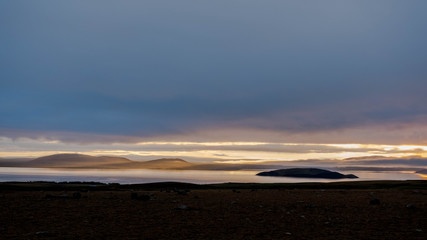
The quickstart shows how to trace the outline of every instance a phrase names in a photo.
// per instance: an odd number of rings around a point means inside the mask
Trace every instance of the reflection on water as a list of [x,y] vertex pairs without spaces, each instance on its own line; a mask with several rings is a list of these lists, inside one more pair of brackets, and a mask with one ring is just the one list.
[[416,174],[424,180],[427,180],[427,175],[425,174]]
[[[235,182],[255,182],[262,183],[285,182],[320,182],[343,181],[348,181],[351,179],[337,180],[298,178],[264,177],[255,175],[260,171],[210,171],[188,170],[155,170],[139,169],[117,170],[85,169],[87,170],[33,168],[0,168],[0,182],[11,181],[54,181],[58,182],[65,181],[94,181],[108,183],[120,183],[124,184],[137,183],[143,183],[169,181],[174,181],[194,183],[212,183]],[[352,171],[350,172],[342,171],[343,174],[355,174],[360,178],[356,180],[419,180],[424,178],[416,173],[400,172],[380,172]]]

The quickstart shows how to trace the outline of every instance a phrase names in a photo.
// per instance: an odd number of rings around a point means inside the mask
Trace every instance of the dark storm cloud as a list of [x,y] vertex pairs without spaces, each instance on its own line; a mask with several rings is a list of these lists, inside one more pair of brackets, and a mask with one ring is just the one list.
[[175,1],[158,2],[154,1],[75,1],[69,2],[47,1],[28,2],[5,1],[0,4],[0,39],[2,50],[0,57],[0,129],[83,132],[141,136],[172,133],[207,127],[245,127],[294,131],[308,131],[343,128],[378,123],[426,123],[427,56],[426,1],[403,2],[399,1],[303,1],[293,2],[271,1],[229,1],[225,2]]

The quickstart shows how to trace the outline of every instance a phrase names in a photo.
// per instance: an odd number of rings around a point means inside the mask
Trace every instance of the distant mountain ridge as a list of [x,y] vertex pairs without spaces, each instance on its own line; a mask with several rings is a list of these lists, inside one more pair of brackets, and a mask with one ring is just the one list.
[[81,154],[69,153],[64,154],[57,154],[41,157],[34,159],[29,159],[25,161],[14,162],[13,159],[6,161],[0,161],[0,167],[4,167],[53,168],[77,168],[100,169],[162,169],[185,170],[217,170],[232,171],[248,169],[270,169],[280,166],[257,164],[237,164],[215,163],[192,163],[179,158],[166,158],[144,161],[135,161],[122,157],[100,156],[93,156]]
[[122,157],[100,156],[93,156],[81,154],[70,153],[68,154],[57,154],[41,157],[27,161],[14,163],[10,161],[3,165],[5,167],[26,167],[49,168],[96,168],[119,169],[145,168],[152,169],[177,169],[191,166],[195,164],[176,158],[165,158],[147,161],[135,161]]
[[136,167],[140,168],[157,169],[182,169],[195,165],[194,163],[191,163],[179,158],[164,158],[160,159],[152,160],[140,162],[133,162],[133,166]]
[[118,164],[129,164],[134,162],[126,158],[118,157],[99,156],[98,157],[80,154],[57,154],[53,155],[47,156],[37,158],[26,163],[33,166],[46,167],[86,167],[103,165]]
[[[293,165],[283,162],[245,163],[209,162],[204,161],[198,162],[189,162],[179,158],[162,158],[153,160],[141,161],[130,160],[124,157],[102,156],[94,156],[72,153],[66,153],[64,154],[57,154],[36,158],[0,158],[0,167],[16,167],[39,168],[76,168],[99,169],[150,169],[193,170],[228,171],[250,170],[255,171],[280,169],[269,173],[260,173],[259,176],[267,176],[267,174],[278,176],[281,174],[279,170],[292,167],[298,169],[299,174],[304,174],[309,173],[308,178],[316,178],[314,173],[303,169],[307,169],[312,166],[320,167],[315,160],[292,161]],[[333,168],[346,171],[401,171],[401,170],[418,172],[416,174],[423,174],[427,175],[427,170],[416,165],[412,167],[389,167],[381,166],[379,167],[350,165],[352,166]],[[326,173],[329,177],[335,175],[331,173]],[[287,174],[295,175],[296,173],[288,173]],[[427,161],[427,158],[420,160]],[[303,177],[301,176],[291,176],[294,177]]]
[[427,174],[427,169],[421,169],[423,170],[416,171],[416,173],[421,174]]

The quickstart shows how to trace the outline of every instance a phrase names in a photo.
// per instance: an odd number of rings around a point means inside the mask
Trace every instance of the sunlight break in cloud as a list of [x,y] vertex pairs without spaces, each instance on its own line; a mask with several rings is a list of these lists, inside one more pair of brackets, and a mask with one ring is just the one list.
[[426,156],[427,150],[427,146],[419,145],[385,145],[363,144],[327,144],[305,143],[279,143],[257,142],[149,142],[104,144],[88,144],[84,145],[78,144],[62,143],[58,141],[23,139],[14,140],[4,137],[0,139],[0,153],[2,157],[37,157],[57,153],[75,152],[93,155],[101,155],[122,156],[132,158],[137,160],[158,158],[160,157],[189,158],[196,161],[205,161],[208,159],[226,161],[230,160],[267,161],[289,161],[307,159],[343,159],[347,158],[368,156],[401,157],[417,155],[420,156]]

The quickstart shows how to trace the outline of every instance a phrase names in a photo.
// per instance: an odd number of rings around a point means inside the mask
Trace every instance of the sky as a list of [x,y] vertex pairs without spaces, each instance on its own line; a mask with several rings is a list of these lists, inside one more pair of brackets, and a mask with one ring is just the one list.
[[262,1],[244,0],[220,1],[53,1],[0,1],[0,157],[31,157],[60,152],[75,152],[139,157],[180,156],[202,161],[215,159],[228,160],[244,159],[281,160],[358,157],[369,155],[403,157],[412,155],[427,156],[427,29],[426,0],[403,1],[391,0]]

